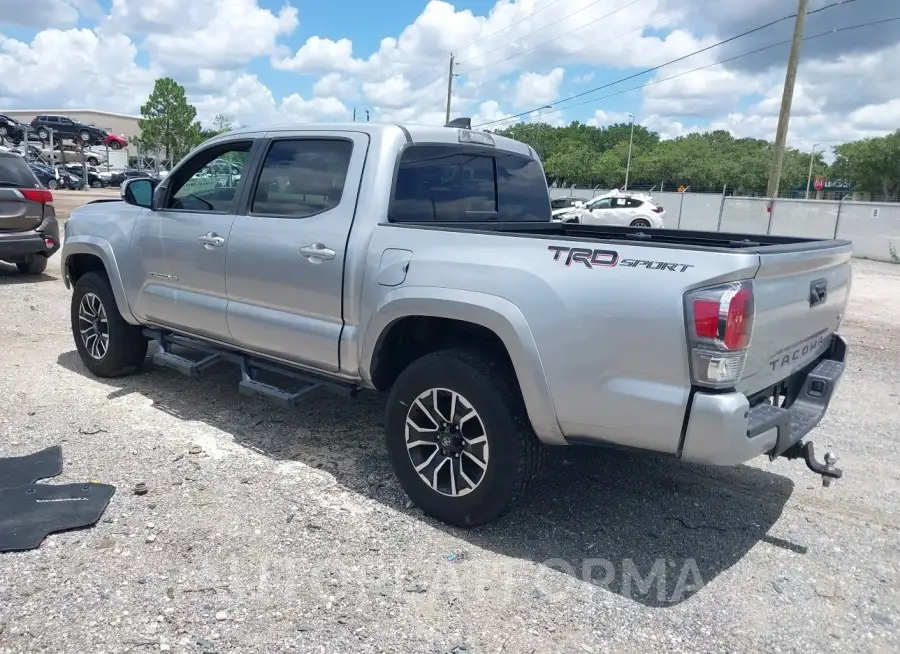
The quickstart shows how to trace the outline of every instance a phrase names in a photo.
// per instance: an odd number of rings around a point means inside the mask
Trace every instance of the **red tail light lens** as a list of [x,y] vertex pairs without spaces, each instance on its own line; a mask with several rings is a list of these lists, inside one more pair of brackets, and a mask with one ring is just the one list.
[[694,327],[696,335],[701,338],[716,340],[728,350],[737,350],[745,348],[749,345],[752,322],[752,287],[744,287],[731,294],[727,293],[720,298],[697,298],[693,300]]
[[742,281],[691,291],[685,298],[693,383],[715,387],[733,386],[742,375],[747,349],[751,341],[754,318],[754,302],[752,281]]
[[43,204],[47,204],[52,203],[53,199],[51,191],[44,189],[33,189],[25,188],[23,189],[18,189],[21,194],[25,199]]
[[653,208],[652,211],[656,213],[662,213],[664,210],[665,209],[661,206],[657,206]]

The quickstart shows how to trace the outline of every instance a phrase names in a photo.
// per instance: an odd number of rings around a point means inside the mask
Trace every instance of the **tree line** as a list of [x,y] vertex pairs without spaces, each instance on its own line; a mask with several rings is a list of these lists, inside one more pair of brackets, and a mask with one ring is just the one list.
[[[703,189],[728,187],[737,193],[758,192],[766,189],[774,148],[773,143],[762,139],[738,138],[723,130],[689,134],[665,141],[655,132],[635,123],[628,187],[657,187],[661,184],[673,190],[680,186]],[[625,181],[631,125],[626,123],[595,127],[576,121],[564,127],[555,127],[545,123],[521,123],[493,132],[528,143],[541,157],[549,181],[563,187],[574,185],[618,189]],[[835,161],[829,166],[818,150],[813,156],[813,177],[854,182],[854,189],[889,197],[900,196],[900,128],[893,133],[882,137],[864,139],[835,146]],[[811,154],[789,147],[785,154],[781,184],[781,190],[806,188]]]
[[[689,134],[664,141],[658,133],[635,123],[628,186],[666,188],[691,187],[695,190],[727,187],[738,194],[765,191],[773,155],[773,143],[762,139],[738,138],[723,130]],[[576,121],[564,127],[555,127],[545,123],[521,123],[493,132],[528,143],[535,149],[543,162],[549,182],[566,187],[573,185],[616,189],[624,184],[632,126],[624,122],[599,128]],[[198,120],[196,108],[188,102],[185,89],[171,77],[157,79],[147,102],[141,108],[139,146],[146,151],[160,152],[166,160],[177,161],[202,141],[232,129],[226,116],[216,115],[212,127],[204,128]],[[900,129],[888,135],[841,144],[834,148],[836,157],[830,166],[819,151],[813,155],[813,176],[854,183],[854,189],[886,197],[900,196],[900,133]],[[781,184],[783,190],[806,188],[811,154],[789,147],[785,154]]]

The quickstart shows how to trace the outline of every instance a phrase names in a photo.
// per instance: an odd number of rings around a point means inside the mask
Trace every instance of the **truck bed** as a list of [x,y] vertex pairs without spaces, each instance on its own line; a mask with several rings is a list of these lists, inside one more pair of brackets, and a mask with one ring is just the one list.
[[717,251],[739,251],[747,253],[759,252],[772,253],[800,251],[851,245],[850,241],[761,234],[714,232],[667,229],[651,229],[636,227],[544,222],[502,222],[480,221],[436,224],[431,222],[415,223],[404,223],[403,227],[418,226],[434,229],[462,230],[489,233],[501,232],[506,234],[551,237],[622,243],[632,245],[646,244],[656,247],[712,250]]

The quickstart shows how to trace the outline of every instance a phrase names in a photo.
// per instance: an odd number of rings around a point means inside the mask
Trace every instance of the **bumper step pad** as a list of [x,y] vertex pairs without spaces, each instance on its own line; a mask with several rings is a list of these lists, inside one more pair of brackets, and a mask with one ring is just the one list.
[[77,483],[56,485],[33,483],[38,480],[58,476],[62,471],[62,447],[54,446],[30,455],[16,457],[0,458],[0,552],[21,551],[38,548],[46,537],[53,533],[92,526],[100,519],[115,491],[115,486],[92,483]]

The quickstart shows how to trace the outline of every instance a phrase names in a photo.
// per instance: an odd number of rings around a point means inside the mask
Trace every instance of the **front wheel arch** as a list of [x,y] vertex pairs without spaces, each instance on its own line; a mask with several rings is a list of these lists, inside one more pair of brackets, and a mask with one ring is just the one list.
[[67,286],[73,286],[82,275],[88,272],[97,272],[103,275],[109,280],[119,312],[128,323],[139,326],[140,322],[132,313],[120,273],[115,261],[110,244],[104,240],[94,237],[78,236],[79,241],[69,240],[64,244],[62,266]]

